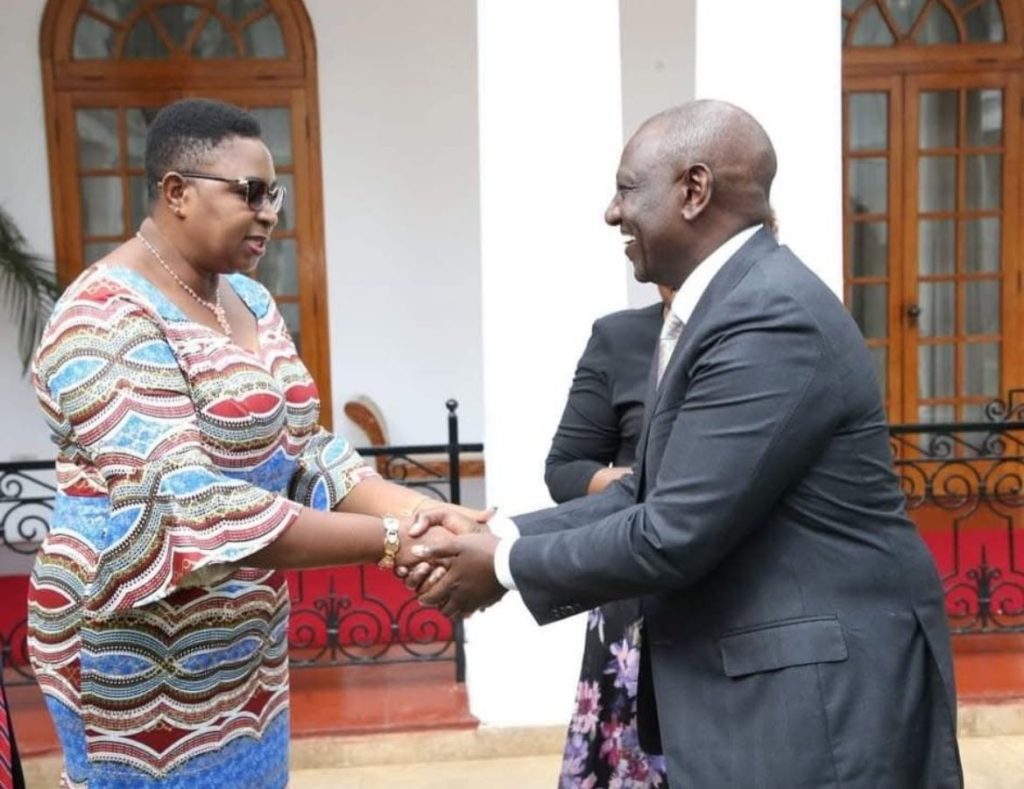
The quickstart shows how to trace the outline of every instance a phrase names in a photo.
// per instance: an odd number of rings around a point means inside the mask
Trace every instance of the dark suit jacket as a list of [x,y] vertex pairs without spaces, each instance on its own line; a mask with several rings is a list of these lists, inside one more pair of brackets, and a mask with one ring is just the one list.
[[641,430],[648,378],[662,324],[662,302],[642,308],[616,312],[595,321],[589,341],[578,363],[566,404],[546,461],[545,480],[552,498],[559,503],[586,495],[589,482],[597,471],[610,465],[632,467]]
[[744,245],[713,279],[688,323],[656,393],[651,390],[636,472],[598,495],[515,519],[523,535],[511,549],[511,570],[524,601],[539,623],[549,622],[618,598],[644,595],[645,629],[639,708],[642,743],[664,747],[672,789],[722,787],[835,787],[873,789],[944,788],[962,785],[955,731],[955,693],[942,588],[929,553],[904,512],[904,501],[893,471],[887,428],[873,363],[857,328],[842,304],[790,251],[761,230]]

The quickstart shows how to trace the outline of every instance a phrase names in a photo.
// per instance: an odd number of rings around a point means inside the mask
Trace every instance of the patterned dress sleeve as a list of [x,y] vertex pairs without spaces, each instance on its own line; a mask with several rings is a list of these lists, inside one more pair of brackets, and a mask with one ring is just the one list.
[[57,440],[74,445],[62,449],[84,455],[104,478],[110,502],[109,519],[99,534],[90,534],[92,577],[86,580],[85,615],[100,619],[162,599],[179,589],[210,583],[235,571],[233,564],[269,545],[293,523],[301,507],[283,497],[223,474],[205,451],[188,383],[160,326],[142,306],[129,299],[94,290],[68,303],[50,326],[37,354],[36,377],[39,397]]
[[290,499],[306,506],[320,510],[334,509],[349,492],[363,479],[379,476],[375,470],[364,461],[345,439],[332,434],[323,427],[309,440],[298,460],[298,468],[293,478],[290,493]]
[[270,293],[257,281],[238,275],[231,282],[258,318],[261,327],[267,327],[267,332],[261,335],[261,342],[274,359],[274,373],[291,406],[302,415],[303,423],[299,432],[305,442],[297,458],[297,467],[289,483],[289,498],[305,506],[324,511],[333,510],[362,479],[379,476],[343,438],[334,435],[318,424],[319,401],[315,385],[306,368],[302,363],[283,317]]

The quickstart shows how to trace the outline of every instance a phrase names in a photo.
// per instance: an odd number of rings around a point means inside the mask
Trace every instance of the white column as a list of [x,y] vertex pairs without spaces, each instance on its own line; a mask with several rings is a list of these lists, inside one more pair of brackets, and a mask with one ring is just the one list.
[[[622,106],[624,143],[636,131],[643,121],[666,108],[692,100],[694,96],[694,56],[696,0],[619,0],[621,31]],[[641,307],[656,301],[659,297],[654,285],[637,282],[627,261],[623,269],[627,284],[628,301],[631,307]]]
[[839,295],[842,291],[841,166],[841,53],[839,0],[783,0],[769,3],[762,0],[697,0],[695,66],[695,97],[728,100],[751,112],[765,127],[777,150],[779,167],[771,198],[780,224],[780,237]]
[[[485,431],[488,499],[510,514],[550,505],[543,479],[544,460],[565,400],[574,367],[596,317],[627,305],[620,234],[603,223],[603,211],[611,197],[622,142],[618,10],[618,0],[478,0],[478,24]],[[581,618],[543,628],[536,626],[516,595],[510,593],[502,604],[467,622],[468,682],[472,712],[486,724],[564,724],[569,720],[584,632]]]

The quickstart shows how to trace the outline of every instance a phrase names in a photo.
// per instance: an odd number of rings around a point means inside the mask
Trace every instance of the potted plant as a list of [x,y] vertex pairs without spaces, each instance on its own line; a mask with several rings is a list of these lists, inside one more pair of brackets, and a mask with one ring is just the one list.
[[28,371],[33,353],[59,292],[54,276],[46,261],[29,250],[24,238],[7,212],[0,208],[0,300],[6,307],[6,311],[18,330],[18,349],[23,375]]

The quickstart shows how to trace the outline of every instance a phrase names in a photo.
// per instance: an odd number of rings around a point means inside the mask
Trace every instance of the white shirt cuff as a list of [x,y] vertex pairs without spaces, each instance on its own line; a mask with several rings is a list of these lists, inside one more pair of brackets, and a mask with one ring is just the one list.
[[510,569],[510,555],[512,547],[519,536],[519,531],[513,520],[505,516],[494,515],[487,524],[493,533],[500,538],[496,547],[494,559],[494,566],[495,574],[499,582],[508,590],[515,591],[517,588]]

